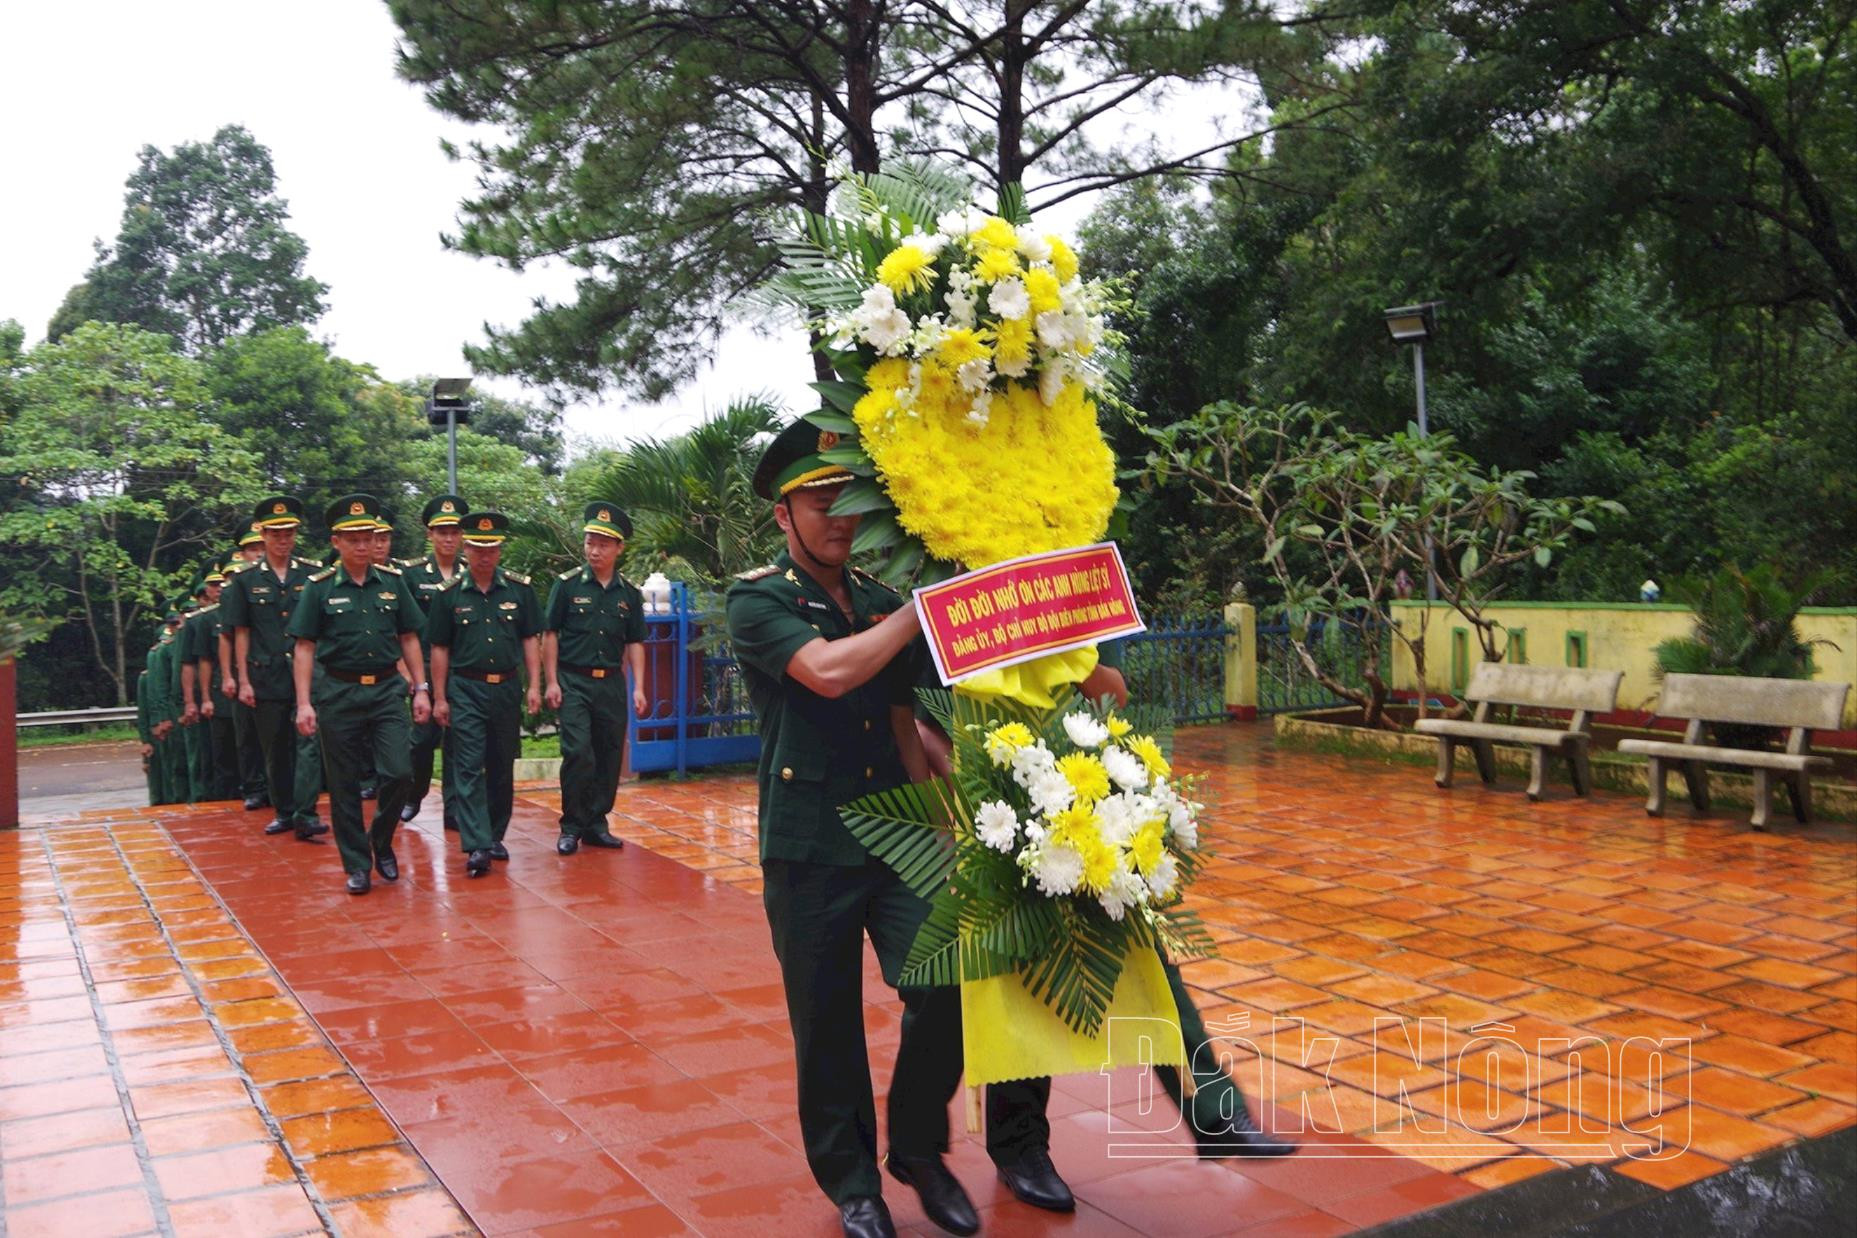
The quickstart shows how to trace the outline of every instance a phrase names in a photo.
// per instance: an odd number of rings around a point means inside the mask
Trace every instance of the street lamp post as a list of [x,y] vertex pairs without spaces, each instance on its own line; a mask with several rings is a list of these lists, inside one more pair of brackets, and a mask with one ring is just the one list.
[[[1442,302],[1432,301],[1414,305],[1391,308],[1383,312],[1389,334],[1396,344],[1412,344],[1414,357],[1418,434],[1421,439],[1428,437],[1428,427],[1424,359],[1424,344],[1435,331],[1435,310]],[[1429,536],[1427,542],[1427,601],[1435,602],[1438,598],[1437,578]]]
[[429,425],[446,427],[448,447],[448,488],[451,493],[457,493],[456,431],[458,426],[469,422],[469,404],[466,395],[471,383],[470,378],[448,378],[435,380],[427,402],[427,413]]

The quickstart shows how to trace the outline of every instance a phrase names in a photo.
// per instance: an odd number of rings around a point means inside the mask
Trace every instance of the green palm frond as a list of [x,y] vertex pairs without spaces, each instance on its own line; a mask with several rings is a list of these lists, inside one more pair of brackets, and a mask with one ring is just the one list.
[[940,214],[960,209],[973,201],[973,184],[946,166],[918,160],[904,160],[888,164],[883,171],[857,179],[863,195],[871,205],[880,206],[892,216],[925,232],[933,232]]
[[1067,902],[1053,902],[1061,922],[1046,954],[1023,969],[1021,975],[1028,991],[1051,1007],[1068,1026],[1081,1034],[1095,1036],[1100,1030],[1121,973],[1128,950],[1128,929]]
[[948,883],[956,861],[950,826],[942,824],[950,812],[962,827],[970,828],[971,813],[957,790],[941,779],[907,784],[857,799],[841,808],[841,816],[850,832],[873,856],[890,866],[910,889],[924,899],[933,899]]
[[1157,915],[1154,930],[1159,944],[1171,959],[1217,957],[1217,947],[1210,933],[1197,913],[1177,906],[1160,911]]

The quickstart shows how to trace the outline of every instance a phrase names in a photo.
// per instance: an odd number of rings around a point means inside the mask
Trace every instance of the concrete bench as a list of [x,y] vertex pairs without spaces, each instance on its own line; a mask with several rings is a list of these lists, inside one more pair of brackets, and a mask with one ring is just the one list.
[[[1767,828],[1771,804],[1771,782],[1776,773],[1786,782],[1796,820],[1805,824],[1810,818],[1810,772],[1831,766],[1830,759],[1808,754],[1810,730],[1838,728],[1849,685],[1753,677],[1667,674],[1655,716],[1687,721],[1682,742],[1639,739],[1621,740],[1618,751],[1648,757],[1649,794],[1646,809],[1651,816],[1663,815],[1668,768],[1675,764],[1683,770],[1692,804],[1700,812],[1708,812],[1707,765],[1727,766],[1751,770],[1755,792],[1751,824],[1757,831]],[[1789,728],[1787,744],[1782,752],[1716,747],[1703,743],[1704,727],[1710,722]]]
[[[1472,748],[1480,777],[1485,784],[1495,782],[1494,743],[1529,747],[1531,760],[1527,798],[1538,801],[1542,793],[1548,755],[1555,752],[1566,758],[1576,794],[1587,795],[1593,787],[1588,756],[1590,714],[1614,710],[1623,672],[1517,665],[1483,662],[1476,665],[1464,697],[1476,705],[1472,719],[1420,719],[1414,726],[1419,733],[1436,736],[1440,744],[1436,783],[1440,788],[1452,785],[1456,745],[1464,742]],[[1506,705],[1572,711],[1565,727],[1497,724],[1489,720],[1493,706]]]

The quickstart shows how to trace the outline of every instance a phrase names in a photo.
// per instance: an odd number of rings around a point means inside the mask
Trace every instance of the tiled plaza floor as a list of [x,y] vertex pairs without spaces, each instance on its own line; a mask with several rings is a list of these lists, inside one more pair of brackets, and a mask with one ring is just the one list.
[[[632,843],[624,852],[554,856],[552,793],[522,794],[509,864],[474,882],[429,813],[402,837],[402,881],[358,900],[343,894],[334,848],[261,837],[259,815],[212,808],[96,814],[97,820],[0,836],[0,925],[18,944],[0,979],[0,1141],[7,1232],[447,1233],[473,1223],[486,1232],[823,1234],[837,1229],[798,1152],[790,1042],[757,889],[751,779],[735,776],[623,787],[613,828]],[[1738,817],[1645,819],[1640,801],[1609,794],[1528,804],[1517,788],[1434,790],[1426,770],[1273,751],[1261,726],[1182,731],[1180,763],[1208,773],[1210,866],[1196,896],[1225,957],[1187,967],[1243,1085],[1277,1126],[1305,1123],[1304,1152],[1284,1162],[1204,1164],[1186,1159],[1165,1100],[1144,1114],[1136,1077],[1061,1079],[1053,1104],[1055,1158],[1082,1200],[1075,1218],[1050,1218],[1015,1203],[993,1182],[978,1142],[962,1137],[952,1158],[994,1233],[1341,1233],[1556,1167],[1665,1141],[1661,1155],[1619,1161],[1620,1172],[1669,1188],[1781,1143],[1857,1121],[1857,834],[1847,824],[1753,834]],[[897,1009],[869,968],[867,1024],[878,1087],[887,1086]],[[900,1223],[927,1228],[907,1189],[886,1191]]]

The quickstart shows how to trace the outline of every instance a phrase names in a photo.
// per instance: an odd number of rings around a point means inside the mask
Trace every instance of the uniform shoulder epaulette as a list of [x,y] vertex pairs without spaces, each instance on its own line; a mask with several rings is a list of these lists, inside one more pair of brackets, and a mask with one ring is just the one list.
[[[532,584],[531,577],[518,573],[505,570],[504,574],[506,578],[524,586],[528,586]],[[455,580],[460,577],[454,577]]]
[[334,576],[337,569],[331,566],[314,573],[308,578],[312,582],[320,582],[329,579]]
[[419,557],[405,558],[395,559],[393,562],[402,569],[407,569],[416,568],[424,565],[427,561],[427,557]]
[[219,608],[219,603],[215,602],[201,608],[195,614],[204,614],[209,613]]
[[225,573],[228,577],[248,570],[254,565],[249,562],[242,560],[234,564],[230,565],[225,569]]
[[442,593],[457,588],[465,577],[464,573],[460,572],[438,586],[437,592]]
[[565,581],[579,575],[582,569],[577,567],[558,573],[557,579]]
[[[310,568],[316,568],[322,566],[318,560],[292,556],[292,561],[294,565]],[[332,567],[337,565],[329,565]]]
[[743,581],[755,581],[777,573],[780,569],[775,565],[767,565],[735,574],[735,579]]
[[376,570],[395,576],[399,576],[403,575],[402,569],[396,566],[388,565],[377,565]]

